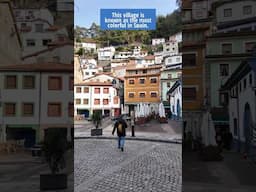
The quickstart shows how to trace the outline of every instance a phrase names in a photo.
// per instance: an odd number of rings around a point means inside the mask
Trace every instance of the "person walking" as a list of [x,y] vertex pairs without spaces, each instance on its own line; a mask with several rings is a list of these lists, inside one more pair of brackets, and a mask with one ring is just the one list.
[[117,131],[118,141],[118,148],[122,150],[120,151],[124,151],[124,147],[125,141],[126,132],[127,124],[123,118],[123,116],[120,116],[119,118],[114,125],[113,132],[112,130],[112,135],[114,135],[115,131]]

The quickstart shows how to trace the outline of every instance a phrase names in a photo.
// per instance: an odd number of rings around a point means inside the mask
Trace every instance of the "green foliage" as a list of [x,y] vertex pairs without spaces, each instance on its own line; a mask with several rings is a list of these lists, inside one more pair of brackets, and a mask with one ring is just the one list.
[[82,48],[81,48],[75,53],[78,54],[80,56],[82,56],[85,52],[86,51]]
[[101,125],[102,117],[101,112],[99,111],[95,111],[92,115],[92,121],[96,128],[96,129]]
[[47,132],[44,143],[43,144],[43,150],[46,161],[48,163],[49,167],[51,170],[52,174],[55,174],[65,167],[65,160],[64,155],[67,150],[68,146],[67,140],[62,128],[51,128],[47,130]]

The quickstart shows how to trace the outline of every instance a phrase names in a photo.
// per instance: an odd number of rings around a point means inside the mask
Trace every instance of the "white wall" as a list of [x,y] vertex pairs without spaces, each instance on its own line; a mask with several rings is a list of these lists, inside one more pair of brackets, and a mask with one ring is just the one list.
[[[243,0],[245,1],[233,2],[227,3],[221,6],[216,9],[216,19],[218,23],[223,22],[228,22],[233,21],[240,20],[256,16],[256,2],[252,0]],[[245,6],[246,5],[251,5],[252,7],[252,14],[250,15],[244,15],[243,12],[243,6]],[[232,17],[224,17],[224,9],[228,9],[226,8],[232,8]]]
[[[237,107],[237,103],[236,99],[230,99],[229,109],[230,121],[230,125],[232,133],[235,138],[238,138],[238,136],[234,136],[234,126],[233,119],[236,118],[237,118],[239,122],[240,138],[243,141],[245,141],[244,132],[244,125],[243,127],[244,121],[244,112],[246,103],[248,103],[250,106],[252,120],[255,124],[256,120],[256,118],[255,113],[256,115],[255,93],[253,89],[253,88],[255,85],[254,81],[255,77],[255,76],[251,71],[253,82],[253,83],[250,87],[249,82],[249,74],[246,75],[241,81],[242,85],[242,89],[241,94],[238,89],[238,97],[239,115],[239,119],[238,116]],[[243,87],[243,82],[244,78],[247,78],[247,85],[245,90]]]

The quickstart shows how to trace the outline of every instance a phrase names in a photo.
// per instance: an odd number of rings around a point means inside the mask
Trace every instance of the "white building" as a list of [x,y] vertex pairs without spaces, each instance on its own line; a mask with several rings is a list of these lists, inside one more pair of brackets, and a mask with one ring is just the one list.
[[97,111],[101,111],[103,115],[108,115],[114,117],[114,116],[118,116],[120,113],[120,99],[118,95],[118,90],[114,87],[112,83],[115,78],[112,76],[105,74],[98,74],[94,76],[81,82],[82,83],[75,84],[75,92],[74,96],[75,102],[75,108],[76,114],[83,115],[86,117],[88,117],[93,114],[93,112]]
[[256,10],[256,2],[253,0],[245,0],[243,1],[227,2],[224,4],[220,4],[216,9],[216,25],[215,32],[220,32],[249,31],[256,30],[256,23],[255,19],[256,13],[255,8]]
[[44,139],[45,130],[49,128],[58,127],[65,128],[64,131],[67,131],[68,138],[70,139],[73,122],[73,78],[74,80],[73,71],[73,65],[67,65],[56,63],[43,63],[39,64],[24,64],[4,66],[0,66],[0,84],[2,104],[2,110],[0,110],[0,121],[2,125],[3,139],[16,139],[20,136],[24,137],[18,139],[25,139],[25,146],[30,147]]
[[58,44],[60,45],[49,46],[46,48],[42,50],[22,57],[22,63],[30,64],[31,63],[37,63],[54,62],[68,64],[73,64],[74,60],[73,49],[73,43],[71,42],[67,42],[63,43]]
[[60,27],[54,26],[54,21],[53,17],[51,13],[48,9],[15,9],[14,12],[18,28],[21,34],[22,41],[23,45],[23,51],[22,56],[26,56],[45,49],[47,48],[49,44],[53,45],[53,44],[61,42],[66,42],[68,39],[68,33],[65,27]]
[[135,64],[138,66],[147,66],[154,65],[155,63],[155,56],[153,55],[148,55],[142,58],[136,58],[135,60]]
[[168,56],[164,57],[164,63],[166,68],[181,67],[182,61],[182,56],[183,55],[180,54],[176,55]]
[[[22,44],[21,40],[17,26],[15,22],[15,18],[13,16],[10,1],[0,1],[0,22],[1,26],[0,39],[0,61],[1,61],[0,65],[16,64],[20,63],[21,58]],[[4,19],[1,18],[6,18]]]
[[180,33],[177,33],[169,37],[169,42],[178,42],[178,43],[182,42],[182,32],[178,32]]
[[115,53],[115,48],[113,47],[103,47],[105,48],[100,48],[96,51],[98,51],[98,60],[103,60],[101,61],[107,60],[111,60],[113,57]]
[[152,44],[153,46],[158,45],[164,44],[165,42],[165,38],[153,38],[152,40]]
[[127,59],[133,56],[133,52],[129,51],[122,51],[120,52],[116,52],[114,56],[115,59]]
[[163,44],[163,55],[164,57],[170,55],[175,55],[179,53],[178,42],[176,41],[170,41]]
[[169,90],[168,92],[170,103],[170,109],[172,113],[172,118],[178,120],[182,117],[182,89],[181,80],[177,80]]
[[243,61],[239,67],[235,70],[231,76],[220,90],[224,92],[228,92],[229,98],[228,106],[229,114],[229,127],[234,139],[235,148],[239,150],[240,152],[250,154],[255,154],[256,138],[256,99],[255,95],[256,91],[255,89],[256,85],[256,78],[255,74],[256,70],[256,62],[255,57],[253,60]]

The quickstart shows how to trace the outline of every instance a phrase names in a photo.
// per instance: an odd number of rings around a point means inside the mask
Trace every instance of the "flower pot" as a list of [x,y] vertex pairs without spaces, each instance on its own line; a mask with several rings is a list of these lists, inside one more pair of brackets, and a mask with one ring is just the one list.
[[67,187],[67,174],[43,174],[41,175],[40,176],[40,190],[49,190],[66,189]]
[[100,128],[96,129],[91,129],[91,136],[98,136],[102,135],[102,129],[98,129]]

